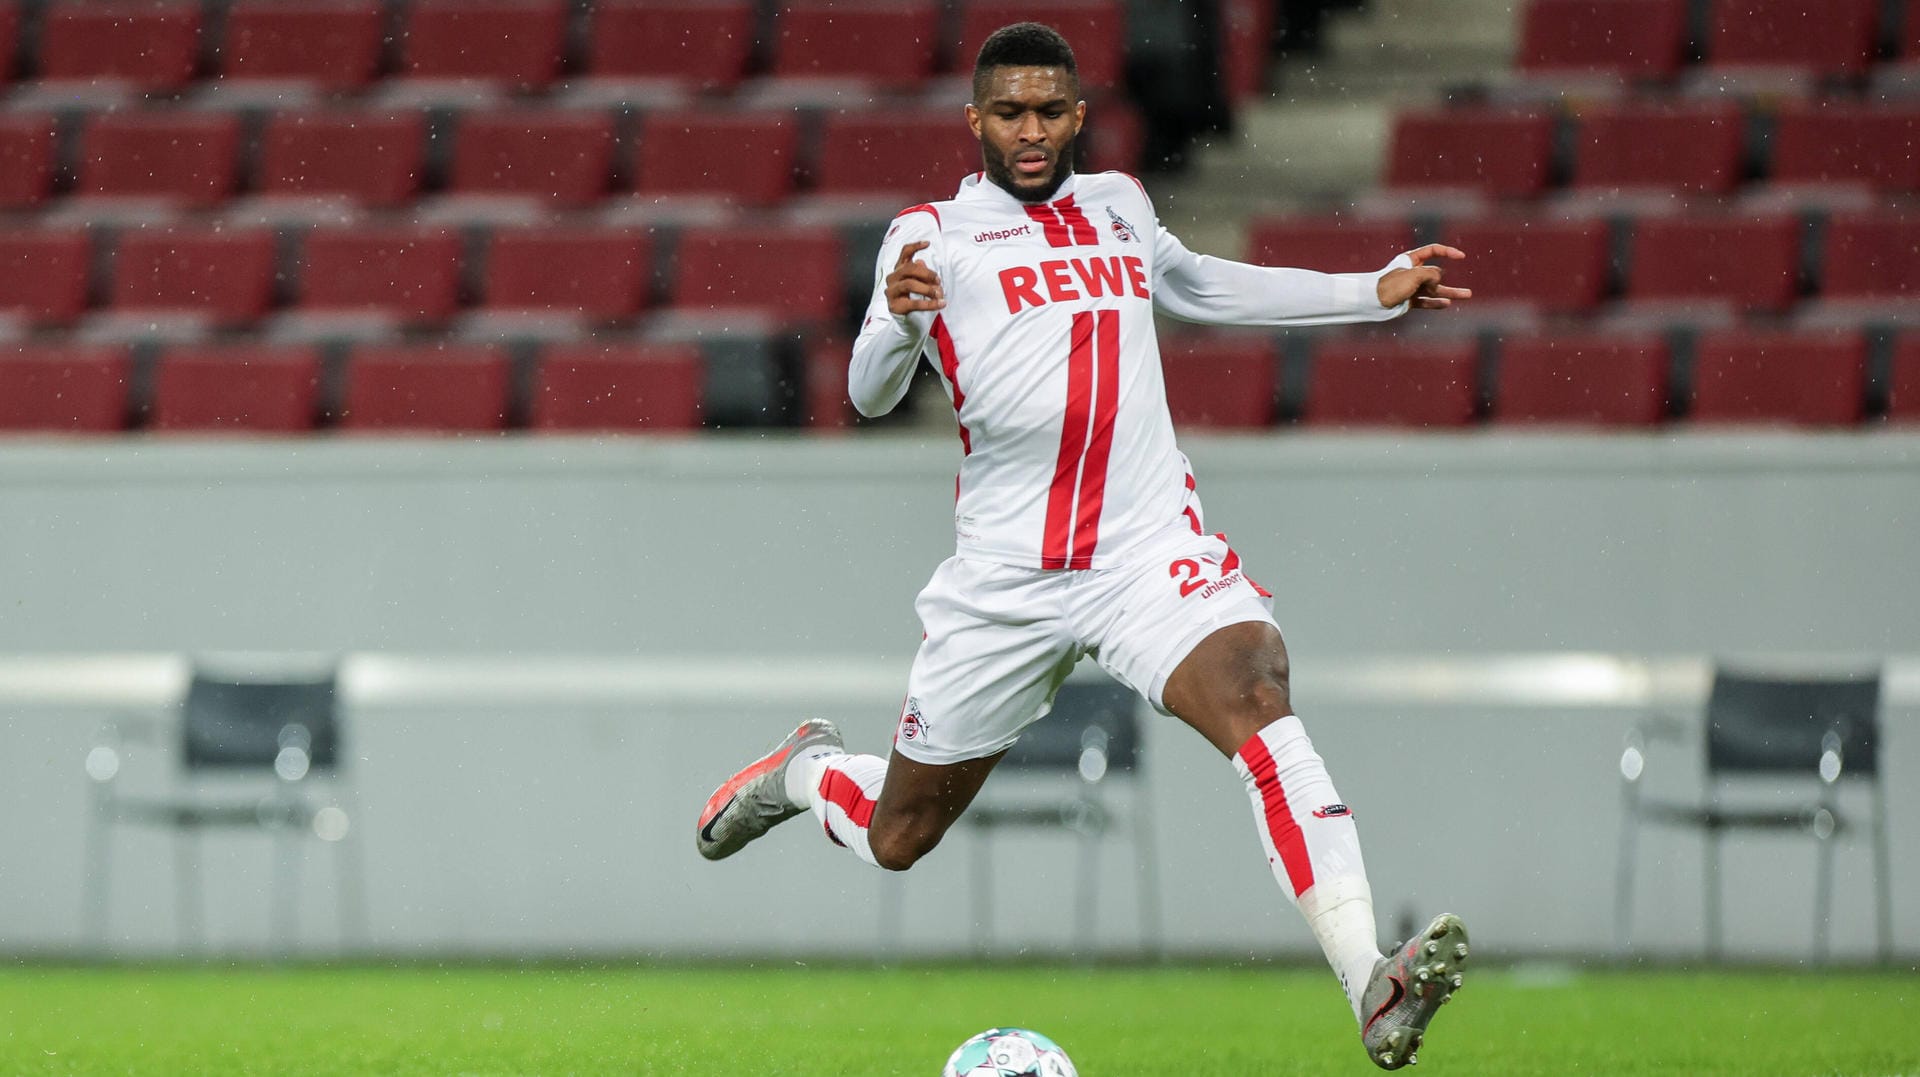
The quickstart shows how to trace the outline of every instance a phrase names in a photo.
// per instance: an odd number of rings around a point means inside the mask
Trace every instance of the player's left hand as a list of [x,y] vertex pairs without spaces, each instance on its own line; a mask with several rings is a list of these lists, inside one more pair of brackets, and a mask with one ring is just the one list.
[[1407,257],[1413,262],[1413,268],[1394,269],[1383,275],[1377,283],[1378,298],[1383,307],[1391,308],[1410,301],[1415,309],[1446,309],[1456,300],[1470,299],[1471,289],[1442,286],[1443,270],[1441,266],[1424,264],[1431,259],[1463,260],[1466,256],[1462,250],[1439,244],[1431,244],[1407,253]]

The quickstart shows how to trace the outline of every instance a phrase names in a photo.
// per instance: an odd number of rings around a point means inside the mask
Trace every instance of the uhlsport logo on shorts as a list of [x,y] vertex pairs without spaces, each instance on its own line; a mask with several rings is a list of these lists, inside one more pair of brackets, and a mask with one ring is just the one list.
[[911,696],[907,699],[900,725],[899,735],[903,740],[913,741],[921,739],[928,730],[928,726],[922,714],[917,699]]

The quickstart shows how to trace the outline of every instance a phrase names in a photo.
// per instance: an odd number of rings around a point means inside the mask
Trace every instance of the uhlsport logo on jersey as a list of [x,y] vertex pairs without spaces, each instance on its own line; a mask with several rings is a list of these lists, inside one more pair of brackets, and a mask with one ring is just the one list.
[[912,741],[921,739],[927,731],[928,727],[916,698],[908,696],[900,725],[899,735],[903,740]]
[[1117,214],[1110,206],[1106,210],[1111,222],[1111,228],[1116,237],[1123,242],[1136,242],[1136,234],[1131,224]]
[[976,233],[972,238],[975,243],[985,243],[1030,235],[1032,231],[1032,224],[1028,223],[1014,227],[986,230]]
[[1323,819],[1347,816],[1351,815],[1350,809],[1342,803],[1336,803],[1315,809],[1312,813],[1314,817]]

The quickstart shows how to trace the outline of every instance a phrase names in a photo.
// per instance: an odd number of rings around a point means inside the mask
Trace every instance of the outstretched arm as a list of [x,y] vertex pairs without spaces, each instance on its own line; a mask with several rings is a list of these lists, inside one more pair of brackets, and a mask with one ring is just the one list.
[[931,234],[933,229],[909,228],[904,221],[882,246],[876,267],[876,285],[857,338],[848,372],[850,399],[861,414],[871,417],[887,413],[903,399],[938,312],[946,305],[937,272],[915,256],[930,257],[931,238],[911,238],[923,231]]
[[1441,287],[1441,268],[1423,264],[1432,257],[1464,258],[1463,252],[1433,244],[1397,257],[1381,270],[1369,273],[1331,274],[1302,269],[1256,266],[1192,253],[1170,232],[1157,228],[1154,303],[1172,317],[1205,324],[1294,326],[1387,321],[1415,306],[1431,310],[1471,296],[1467,289]]

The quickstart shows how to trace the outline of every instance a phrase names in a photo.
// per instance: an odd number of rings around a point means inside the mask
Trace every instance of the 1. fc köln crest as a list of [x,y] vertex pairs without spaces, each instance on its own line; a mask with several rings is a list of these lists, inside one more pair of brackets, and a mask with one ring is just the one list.
[[1121,242],[1137,242],[1136,234],[1132,226],[1126,220],[1115,213],[1111,207],[1107,207],[1106,211],[1110,219],[1112,231]]

